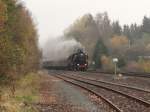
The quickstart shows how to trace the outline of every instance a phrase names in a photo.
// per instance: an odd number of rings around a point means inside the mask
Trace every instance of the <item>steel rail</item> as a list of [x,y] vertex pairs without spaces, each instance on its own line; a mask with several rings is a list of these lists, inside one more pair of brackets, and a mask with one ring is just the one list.
[[[150,78],[150,73],[144,73],[140,72],[142,73],[138,72],[140,73],[136,72],[117,72],[120,73],[126,76],[137,77],[146,78]],[[98,71],[90,70],[89,71],[85,71],[85,72],[96,73],[111,74],[115,74],[112,72],[102,71]]]
[[84,86],[74,82],[63,77],[59,75],[60,76],[56,75],[52,75],[54,76],[60,79],[61,79],[66,82],[72,84],[81,88],[95,95],[103,100],[107,103],[108,103],[110,107],[111,107],[115,110],[117,111],[115,112],[123,112],[123,111],[109,100],[97,92]]
[[143,104],[144,105],[148,107],[150,107],[150,102],[148,102],[133,96],[128,94],[125,94],[124,92],[117,90],[107,87],[99,85],[100,84],[95,84],[87,81],[75,78],[64,75],[61,74],[61,76],[72,79],[77,81],[91,85],[101,88],[114,92],[122,95],[126,97],[134,100],[138,102]]
[[106,81],[99,80],[88,78],[83,77],[78,75],[78,77],[76,73],[76,76],[76,77],[81,78],[87,80],[96,82],[100,83],[104,83],[105,84],[117,86],[126,88],[135,90],[144,92],[149,93],[150,93],[150,90],[148,90],[144,89],[131,86],[128,86],[124,84],[119,84]]

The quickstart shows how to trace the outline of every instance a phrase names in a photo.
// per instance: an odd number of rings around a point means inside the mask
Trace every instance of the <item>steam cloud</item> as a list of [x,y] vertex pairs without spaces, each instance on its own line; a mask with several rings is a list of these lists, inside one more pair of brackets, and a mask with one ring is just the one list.
[[63,37],[58,37],[60,38],[54,38],[47,41],[43,50],[43,60],[46,61],[59,61],[67,59],[70,55],[74,53],[77,49],[82,48],[83,48],[81,44],[75,40],[74,39],[70,39],[68,40]]

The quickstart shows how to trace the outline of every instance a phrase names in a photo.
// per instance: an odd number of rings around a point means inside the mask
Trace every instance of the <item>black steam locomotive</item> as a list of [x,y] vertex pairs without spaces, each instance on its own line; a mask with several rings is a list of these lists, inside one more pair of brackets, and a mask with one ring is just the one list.
[[47,69],[56,70],[71,70],[80,71],[84,71],[88,69],[88,55],[84,52],[81,50],[79,48],[76,52],[69,56],[66,60],[52,61],[44,61],[43,63],[43,67]]
[[78,51],[70,56],[69,55],[68,62],[68,69],[71,70],[78,70],[76,71],[80,70],[78,71],[84,71],[88,69],[88,55],[86,53],[79,49]]

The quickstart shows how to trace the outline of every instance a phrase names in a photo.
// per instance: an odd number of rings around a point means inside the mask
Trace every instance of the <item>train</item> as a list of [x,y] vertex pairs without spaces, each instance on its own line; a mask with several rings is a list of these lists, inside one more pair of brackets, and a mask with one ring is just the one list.
[[66,60],[52,61],[47,61],[43,62],[43,67],[48,69],[61,70],[65,70],[80,71],[86,71],[88,68],[88,57],[87,53],[80,49],[78,49],[78,50],[69,56],[68,57]]
[[84,52],[82,50],[78,50],[77,52],[73,54],[68,57],[68,69],[71,70],[84,71],[88,69],[88,55]]

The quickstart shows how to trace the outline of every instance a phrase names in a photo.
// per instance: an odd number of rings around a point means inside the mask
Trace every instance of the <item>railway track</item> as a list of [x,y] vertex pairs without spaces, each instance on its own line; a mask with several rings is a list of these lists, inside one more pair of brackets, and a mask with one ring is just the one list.
[[98,83],[99,85],[114,89],[115,90],[117,90],[125,93],[128,94],[132,95],[146,101],[150,103],[150,90],[146,89],[138,88],[133,86],[129,86],[121,84],[113,83],[101,80],[99,80],[88,78],[84,76],[85,77],[78,75],[80,74],[72,74],[74,75],[69,74],[69,76],[72,75],[70,76],[77,77],[79,79],[85,80],[87,81],[91,81],[89,82],[96,84],[94,83]]
[[[103,85],[107,83],[103,82],[101,82],[101,84],[98,82],[93,80],[82,78],[84,77],[75,76],[65,73],[54,73],[58,75],[53,75],[56,76],[58,78],[60,78],[67,82],[75,85],[87,90],[87,91],[91,92],[101,98],[111,106],[115,111],[120,112],[143,112],[150,107],[150,102],[147,101],[143,99],[139,98],[136,97],[130,94],[125,93],[120,90],[117,90],[117,89],[113,87],[112,89],[111,85],[113,85],[114,86],[113,84],[109,85]],[[143,92],[143,90],[142,90],[135,88],[126,87],[126,88],[131,89],[133,89],[137,91]],[[122,84],[120,87],[124,87]],[[115,86],[119,86],[120,85],[115,85]],[[147,93],[150,91],[144,91],[147,92]],[[71,76],[68,76],[69,75]]]
[[109,100],[94,90],[91,89],[78,83],[71,80],[67,78],[57,75],[54,76],[56,77],[63,80],[68,83],[72,84],[81,88],[95,95],[100,98],[105,102],[112,108],[114,109],[114,112],[123,112],[120,108],[115,105]]
[[119,84],[111,82],[105,81],[98,79],[98,80],[93,78],[87,77],[86,75],[86,77],[82,75],[82,76],[78,74],[76,74],[76,77],[80,78],[91,81],[97,82],[103,84],[101,83],[106,84],[116,86],[125,88],[133,90],[142,91],[140,92],[150,93],[150,90],[146,89],[144,89],[132,86],[128,86],[124,84]]
[[[140,72],[125,72],[119,71],[121,72],[117,72],[126,76],[128,76],[139,77],[150,78],[150,73]],[[52,70],[61,70],[59,71],[66,70],[67,71],[68,70],[66,66],[44,66],[45,69]],[[106,71],[100,71],[96,70],[98,71],[94,70],[88,70],[84,72],[91,73],[97,73],[110,74],[114,74],[114,72],[110,71],[112,72]]]
[[129,86],[137,88],[144,90],[146,90],[150,91],[150,85],[149,87],[150,83],[150,79],[149,78],[141,77],[128,76],[122,75],[115,76],[114,74],[109,74],[99,73],[83,72],[73,72],[76,74],[87,77],[101,81],[106,81],[110,83],[110,82],[119,84],[120,86],[121,84],[124,85]]
[[[149,78],[150,78],[150,73],[142,72],[129,72],[119,71],[121,72],[117,72],[126,76],[140,77]],[[68,70],[66,66],[43,66],[43,68],[50,70],[61,70],[59,71],[66,70],[67,71]],[[91,73],[97,73],[110,74],[114,74],[114,72],[112,71],[108,71],[94,70],[88,70],[84,72]]]
[[[136,72],[117,72],[126,76],[139,77],[146,78],[150,78],[150,73],[146,73],[138,72],[140,73]],[[85,72],[90,73],[100,73],[107,74],[111,74],[111,75],[115,73],[111,72],[103,71],[98,71],[90,70],[89,71],[85,71]]]

